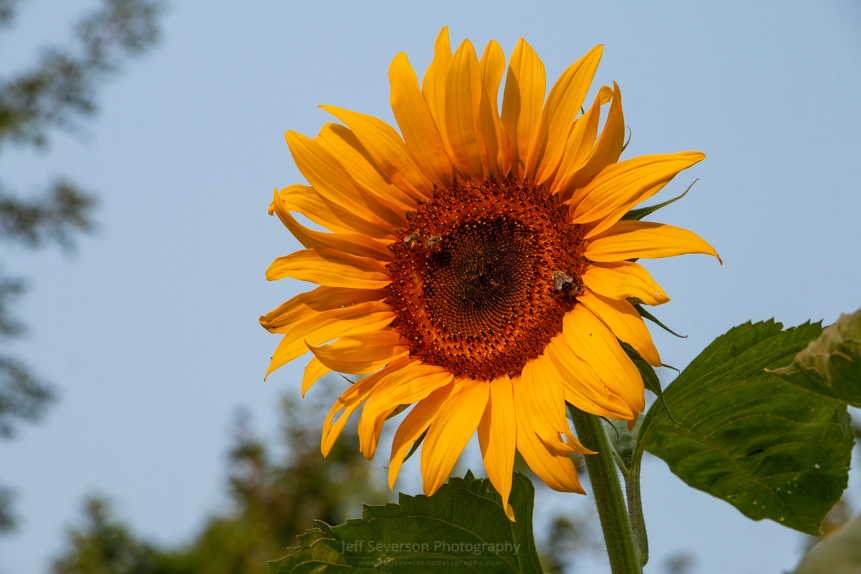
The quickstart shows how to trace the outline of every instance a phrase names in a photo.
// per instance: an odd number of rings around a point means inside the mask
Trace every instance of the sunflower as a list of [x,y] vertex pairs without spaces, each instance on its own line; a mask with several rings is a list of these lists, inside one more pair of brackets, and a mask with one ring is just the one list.
[[[589,452],[572,433],[565,412],[567,402],[588,413],[632,423],[645,407],[643,378],[620,342],[625,342],[652,366],[662,362],[635,304],[657,305],[670,300],[638,260],[692,253],[718,254],[697,234],[669,225],[622,218],[636,205],[659,192],[676,174],[706,157],[694,151],[620,159],[626,135],[619,86],[600,87],[587,111],[580,113],[603,50],[598,45],[564,71],[545,100],[545,66],[522,38],[510,56],[500,111],[498,93],[506,67],[502,48],[492,40],[479,58],[467,39],[452,53],[446,27],[436,39],[433,59],[420,84],[405,54],[397,54],[389,69],[392,110],[401,133],[380,119],[339,108],[321,106],[342,123],[327,123],[313,140],[291,131],[285,136],[296,165],[310,185],[292,185],[276,191],[270,209],[306,248],[275,260],[266,272],[269,281],[288,277],[318,284],[261,318],[264,328],[283,335],[266,374],[311,350],[302,385],[303,395],[320,377],[332,371],[365,376],[344,390],[325,419],[320,448],[326,456],[352,413],[363,406],[358,428],[361,453],[373,458],[385,420],[412,405],[393,438],[388,481],[392,488],[407,452],[422,439],[420,463],[425,494],[431,495],[443,484],[476,429],[486,472],[504,502],[507,516],[514,519],[509,500],[515,450],[547,485],[559,491],[583,493],[571,454]],[[327,232],[301,226],[292,213],[302,214]]]

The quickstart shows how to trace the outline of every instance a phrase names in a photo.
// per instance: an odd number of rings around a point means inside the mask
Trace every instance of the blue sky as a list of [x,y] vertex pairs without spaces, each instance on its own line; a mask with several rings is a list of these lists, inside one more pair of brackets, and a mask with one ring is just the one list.
[[[239,405],[253,413],[257,429],[275,436],[279,395],[297,394],[302,360],[261,381],[277,338],[261,329],[256,318],[307,287],[299,282],[266,283],[263,274],[270,261],[299,247],[277,220],[266,215],[273,188],[302,181],[282,137],[288,128],[312,136],[329,117],[315,106],[325,102],[389,120],[387,69],[395,54],[404,50],[419,73],[427,66],[438,29],[448,24],[453,44],[468,36],[479,47],[496,38],[508,55],[522,35],[544,60],[550,80],[595,44],[606,44],[594,87],[618,81],[633,139],[624,157],[696,149],[709,157],[676,180],[660,198],[672,197],[700,178],[687,198],[660,212],[660,220],[697,231],[717,248],[725,264],[700,255],[650,262],[647,267],[674,300],[658,310],[660,318],[689,338],[680,340],[654,332],[664,362],[682,367],[715,337],[740,322],[775,318],[788,326],[819,319],[829,323],[861,306],[859,153],[861,133],[861,5],[851,2],[602,3],[538,1],[529,8],[517,2],[282,2],[257,0],[243,4],[175,0],[165,16],[161,44],[101,90],[101,113],[78,134],[59,134],[46,152],[4,149],[0,161],[4,181],[27,193],[63,174],[101,195],[98,233],[81,241],[78,256],[67,258],[55,251],[3,253],[9,269],[28,276],[32,288],[17,309],[32,331],[10,348],[58,386],[61,398],[40,425],[25,427],[15,441],[0,444],[0,477],[19,491],[20,532],[0,541],[0,574],[45,571],[48,557],[61,549],[64,528],[78,517],[82,495],[100,491],[116,501],[118,512],[147,537],[172,542],[188,539],[210,511],[224,506],[223,471],[232,414]],[[781,571],[796,564],[802,537],[772,522],[752,523],[729,505],[686,487],[658,460],[646,463],[643,490],[654,573],[667,555],[684,549],[698,556],[697,573]],[[96,2],[31,0],[22,3],[15,27],[0,37],[0,74],[32,62],[37,46],[64,42],[76,17]],[[586,497],[563,496],[541,504],[588,510]],[[384,481],[383,456],[370,463]],[[409,481],[398,483],[407,493],[421,490]]]

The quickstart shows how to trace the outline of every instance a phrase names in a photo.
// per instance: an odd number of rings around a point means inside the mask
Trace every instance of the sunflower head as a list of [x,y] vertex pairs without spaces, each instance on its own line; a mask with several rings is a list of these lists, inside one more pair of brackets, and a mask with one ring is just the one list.
[[[692,253],[718,254],[696,234],[670,225],[622,219],[633,207],[657,193],[679,172],[705,158],[699,151],[637,157],[620,161],[625,133],[619,86],[599,88],[589,107],[581,114],[602,50],[599,45],[565,70],[547,95],[543,63],[525,41],[519,40],[507,65],[500,45],[491,40],[480,59],[467,39],[452,53],[445,27],[436,40],[434,57],[420,84],[404,53],[396,56],[390,68],[391,104],[400,132],[377,118],[324,105],[341,123],[326,124],[313,140],[289,131],[286,142],[308,184],[277,189],[270,209],[306,248],[276,260],[266,273],[269,280],[290,277],[318,284],[317,288],[297,296],[260,319],[265,328],[283,335],[268,372],[310,351],[313,355],[303,377],[302,394],[328,371],[365,376],[342,392],[324,422],[322,450],[327,455],[351,414],[362,406],[359,428],[361,451],[373,458],[385,419],[411,405],[393,440],[388,474],[392,486],[408,450],[422,437],[421,467],[425,494],[431,495],[442,485],[469,439],[477,431],[486,473],[503,498],[509,518],[514,519],[509,499],[515,450],[552,489],[583,493],[570,454],[588,452],[572,434],[565,413],[566,402],[584,411],[632,423],[645,406],[643,379],[620,343],[628,343],[646,362],[659,367],[660,357],[633,302],[656,305],[670,300],[638,260]],[[298,223],[292,213],[301,213],[325,231],[313,230]],[[505,76],[501,109],[497,97]]]

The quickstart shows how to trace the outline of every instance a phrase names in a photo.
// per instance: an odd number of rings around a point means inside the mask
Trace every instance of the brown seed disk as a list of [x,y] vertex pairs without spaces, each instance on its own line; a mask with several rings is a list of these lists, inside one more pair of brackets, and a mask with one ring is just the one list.
[[409,343],[411,355],[426,363],[444,367],[454,374],[487,381],[502,375],[519,375],[527,361],[540,356],[552,337],[561,332],[563,315],[574,307],[586,264],[581,228],[568,220],[568,208],[543,189],[511,178],[500,180],[491,178],[479,184],[471,182],[456,183],[449,189],[436,191],[432,199],[407,214],[408,225],[390,247],[394,259],[387,265],[392,277],[385,302],[397,313],[393,324]]

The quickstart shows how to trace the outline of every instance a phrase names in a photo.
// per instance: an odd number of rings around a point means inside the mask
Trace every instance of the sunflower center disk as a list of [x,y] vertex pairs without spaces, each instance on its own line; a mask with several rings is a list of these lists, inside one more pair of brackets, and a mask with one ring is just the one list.
[[433,198],[408,214],[408,226],[391,246],[394,257],[388,266],[392,279],[386,301],[397,314],[393,324],[407,341],[412,355],[423,362],[444,367],[456,375],[486,381],[502,375],[519,375],[527,361],[540,356],[552,337],[561,332],[563,315],[574,307],[586,262],[580,227],[568,222],[568,209],[540,188],[510,178],[503,180],[489,179],[482,183],[457,183],[449,189],[436,191]]

